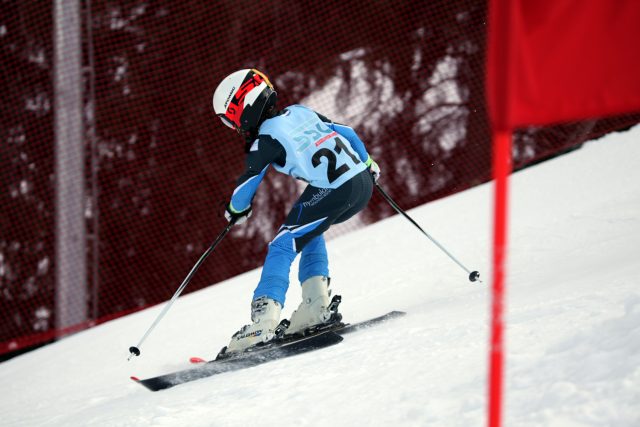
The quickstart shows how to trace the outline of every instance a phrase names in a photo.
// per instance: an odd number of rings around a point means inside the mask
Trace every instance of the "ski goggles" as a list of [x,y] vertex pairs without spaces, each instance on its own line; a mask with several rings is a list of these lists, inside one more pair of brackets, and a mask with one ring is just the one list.
[[221,120],[223,123],[223,124],[232,129],[236,129],[236,127],[234,123],[227,117],[223,114],[218,114],[218,116]]

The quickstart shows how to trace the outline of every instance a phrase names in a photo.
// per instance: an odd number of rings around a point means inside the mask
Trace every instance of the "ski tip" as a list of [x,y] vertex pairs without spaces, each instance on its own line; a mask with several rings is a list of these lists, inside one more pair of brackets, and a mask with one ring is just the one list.
[[140,379],[138,377],[132,376],[130,377],[133,381],[140,382]]
[[192,357],[189,359],[190,363],[195,364],[206,363],[206,360],[199,357]]

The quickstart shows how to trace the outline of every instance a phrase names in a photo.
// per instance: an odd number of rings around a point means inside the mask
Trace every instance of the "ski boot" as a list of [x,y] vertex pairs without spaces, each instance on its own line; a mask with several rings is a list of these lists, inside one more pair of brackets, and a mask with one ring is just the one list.
[[218,356],[228,356],[232,353],[242,352],[248,348],[261,343],[265,343],[271,340],[275,337],[275,330],[278,325],[281,311],[280,303],[268,297],[259,297],[252,302],[251,307],[251,314],[252,324],[246,325],[234,334],[228,346],[222,349]]
[[322,276],[314,276],[302,282],[302,301],[297,309],[293,313],[290,320],[290,323],[285,332],[286,336],[297,335],[306,335],[317,331],[328,325],[340,322],[342,318],[341,314],[337,312],[338,306],[341,301],[341,297],[336,294],[330,302],[329,298],[330,294],[329,288],[329,278]]

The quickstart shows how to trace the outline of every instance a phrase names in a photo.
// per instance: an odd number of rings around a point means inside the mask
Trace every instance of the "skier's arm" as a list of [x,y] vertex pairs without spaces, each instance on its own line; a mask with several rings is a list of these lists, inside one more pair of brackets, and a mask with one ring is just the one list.
[[356,133],[351,127],[344,125],[335,123],[326,117],[316,112],[319,118],[333,130],[348,140],[351,146],[357,153],[360,158],[366,165],[369,169],[376,183],[381,173],[379,166],[371,157],[368,153],[365,146]]
[[250,208],[254,196],[270,164],[275,163],[284,165],[286,158],[286,154],[284,149],[278,141],[268,136],[261,135],[253,144],[247,156],[245,171],[241,177],[237,180],[237,184],[228,207],[231,212],[238,213],[245,211]]
[[366,162],[369,160],[369,155],[364,144],[357,134],[354,129],[348,126],[336,123],[335,123],[326,117],[316,112],[319,118],[328,125],[331,129],[347,139],[351,146],[357,153],[361,161]]

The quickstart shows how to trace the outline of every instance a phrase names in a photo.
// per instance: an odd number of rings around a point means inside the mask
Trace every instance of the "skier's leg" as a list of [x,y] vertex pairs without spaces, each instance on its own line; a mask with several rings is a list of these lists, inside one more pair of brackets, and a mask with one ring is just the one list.
[[[299,271],[299,277],[302,289],[302,301],[296,311],[292,314],[287,334],[303,333],[306,329],[316,325],[326,323],[339,318],[337,314],[330,311],[328,268],[328,260],[323,235],[311,236],[304,238]],[[324,215],[328,215],[323,228],[328,229],[331,224],[345,221],[363,209],[370,199],[373,188],[373,182],[370,175],[365,171],[337,189],[323,196],[322,200],[312,206],[308,204],[301,208],[298,217]]]
[[249,347],[271,339],[278,324],[281,310],[284,305],[285,297],[289,282],[290,267],[297,254],[295,238],[297,232],[283,225],[278,234],[269,245],[268,253],[263,268],[260,281],[254,292],[251,315],[252,323],[241,328],[232,338],[227,348],[227,352],[234,352],[241,351]]
[[299,266],[298,280],[302,283],[309,278],[315,276],[329,277],[328,259],[325,242],[323,235],[322,234],[313,238],[306,244],[302,250]]
[[322,233],[308,241],[301,253],[298,278],[301,284],[302,296],[302,301],[291,317],[287,333],[292,334],[301,332],[313,325],[325,323],[331,319],[332,314],[328,309],[330,303],[328,290],[329,282],[328,261],[325,243]]
[[284,306],[285,298],[289,283],[290,267],[297,254],[293,235],[283,228],[281,228],[279,233],[269,245],[268,252],[263,267],[260,280],[254,292],[254,299],[265,296],[275,300],[279,302],[281,306]]
[[260,280],[254,294],[252,305],[252,324],[244,327],[235,334],[229,347],[230,351],[238,351],[270,338],[279,318],[289,284],[290,267],[298,252],[305,252],[305,248],[309,246],[303,261],[300,274],[302,281],[303,304],[297,309],[299,321],[295,319],[296,313],[292,317],[292,324],[301,330],[309,326],[327,321],[328,291],[328,269],[326,259],[326,249],[321,235],[336,221],[343,221],[355,214],[365,206],[371,195],[371,183],[368,190],[362,182],[361,174],[336,189],[324,189],[308,186],[290,212],[285,222],[274,239],[270,244]]
[[[284,306],[285,298],[289,283],[290,267],[298,252],[304,249],[309,242],[324,232],[328,227],[327,218],[320,218],[301,225],[283,225],[274,239],[269,245],[269,249],[258,285],[254,292],[254,299],[264,296],[274,299]],[[312,261],[311,264],[322,264],[320,253],[321,247],[314,245],[316,251],[308,262],[305,256],[305,263]],[[321,265],[314,265],[314,271],[324,271]]]
[[253,297],[268,296],[284,305],[285,296],[289,283],[290,267],[298,252],[302,252],[300,263],[299,278],[301,283],[313,276],[328,276],[328,260],[325,242],[322,235],[332,224],[346,221],[366,207],[373,190],[373,182],[368,171],[364,171],[336,189],[327,189],[308,186],[292,208],[274,240],[270,243],[260,282]]
[[[321,235],[328,227],[327,217],[316,219],[310,218],[308,222],[295,224],[289,223],[282,226],[276,236],[270,244],[263,268],[260,280],[254,292],[252,304],[252,324],[246,325],[234,334],[230,343],[227,347],[227,351],[232,352],[241,351],[258,343],[270,340],[279,321],[281,309],[284,305],[285,298],[289,283],[290,267],[297,254],[314,238]],[[288,218],[292,217],[296,214],[292,211]]]
[[350,202],[341,214],[337,216],[333,222],[335,224],[341,223],[347,220],[364,209],[368,203],[373,193],[373,179],[368,171],[365,171],[351,179],[352,195],[350,198]]

